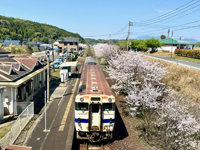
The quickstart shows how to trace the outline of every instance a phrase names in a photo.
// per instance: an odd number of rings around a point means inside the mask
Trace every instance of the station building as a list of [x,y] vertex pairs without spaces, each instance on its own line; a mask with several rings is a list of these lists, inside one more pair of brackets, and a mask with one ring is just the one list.
[[[20,113],[30,102],[33,98],[33,97],[38,91],[40,89],[46,85],[47,77],[47,61],[46,56],[33,56],[29,54],[24,54],[26,55],[10,55],[6,57],[0,57],[0,86],[6,87],[6,91],[0,95],[2,99],[0,102],[4,109],[3,113],[5,114],[3,115],[16,115]],[[53,73],[50,73],[50,78],[52,74]]]

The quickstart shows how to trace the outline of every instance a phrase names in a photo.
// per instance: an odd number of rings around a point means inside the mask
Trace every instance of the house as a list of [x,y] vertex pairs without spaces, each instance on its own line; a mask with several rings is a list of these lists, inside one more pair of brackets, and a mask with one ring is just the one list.
[[21,113],[21,112],[30,102],[33,98],[33,97],[37,92],[38,90],[44,86],[47,79],[47,60],[45,56],[34,56],[27,54],[23,55],[9,55],[8,57],[4,57],[0,58],[0,86],[5,86],[7,91],[2,94],[4,110],[4,115],[8,115],[11,114],[15,115]]
[[[197,43],[185,41],[176,39],[168,38],[164,39],[160,39],[160,42],[165,44],[160,48],[158,48],[158,51],[164,50],[167,51],[171,52],[172,50],[172,52],[176,51],[174,50],[178,48],[185,49],[193,49],[196,44]],[[173,47],[172,45],[173,43]]]
[[66,37],[65,39],[64,37],[64,41],[60,40],[59,40],[55,42],[54,41],[54,46],[56,46],[60,49],[62,49],[62,52],[67,52],[65,51],[73,53],[74,52],[78,52],[79,48],[78,44],[79,46],[79,38],[70,37]]
[[41,43],[37,42],[26,42],[26,45],[38,46],[39,47]]
[[17,45],[16,46],[20,44],[20,41],[18,40],[5,40],[2,44],[2,45],[7,47],[8,46],[11,44],[13,45]]

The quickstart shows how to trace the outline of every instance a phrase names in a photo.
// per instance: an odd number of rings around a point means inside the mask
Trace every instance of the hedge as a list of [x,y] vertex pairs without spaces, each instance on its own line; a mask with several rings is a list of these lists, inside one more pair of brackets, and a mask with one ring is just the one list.
[[200,58],[200,50],[190,50],[180,49],[176,49],[175,52],[175,54],[188,57]]

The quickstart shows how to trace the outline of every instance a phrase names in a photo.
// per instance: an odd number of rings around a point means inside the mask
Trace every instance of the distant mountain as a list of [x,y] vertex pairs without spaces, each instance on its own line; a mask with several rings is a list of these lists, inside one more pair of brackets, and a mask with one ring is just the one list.
[[150,36],[146,35],[144,36],[140,36],[135,39],[142,40],[143,39],[144,40],[148,39],[153,38],[159,39],[161,37],[159,36]]
[[194,42],[197,43],[195,42],[200,42],[199,40],[191,38],[186,38],[182,40],[184,40],[185,41]]
[[80,42],[82,42],[85,40],[77,33],[73,33],[57,27],[55,26],[50,25],[41,23],[34,22],[32,21],[15,18],[2,16],[0,14],[0,40],[6,40],[4,39],[13,40],[20,40],[22,43],[24,39],[28,40],[29,39],[30,41],[34,39],[35,42],[40,41],[46,43],[50,42],[49,41],[49,39],[53,39],[54,41],[58,39],[63,39],[63,37],[76,37],[80,39]]
[[[140,36],[135,39],[139,39],[137,40],[143,39],[144,40],[152,38],[160,39],[160,36],[152,36],[146,35],[144,36]],[[199,42],[200,42],[199,40],[191,38],[184,38],[186,39],[182,39],[182,40],[190,42],[196,42],[194,43]]]

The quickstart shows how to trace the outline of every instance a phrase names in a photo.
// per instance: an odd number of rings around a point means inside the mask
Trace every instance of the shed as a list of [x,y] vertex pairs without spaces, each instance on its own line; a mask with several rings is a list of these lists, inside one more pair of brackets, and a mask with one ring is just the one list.
[[71,72],[71,68],[72,66],[76,67],[77,65],[77,61],[73,62],[66,62],[61,64],[60,67],[61,68],[60,72],[61,82],[65,82],[68,78],[69,72]]

